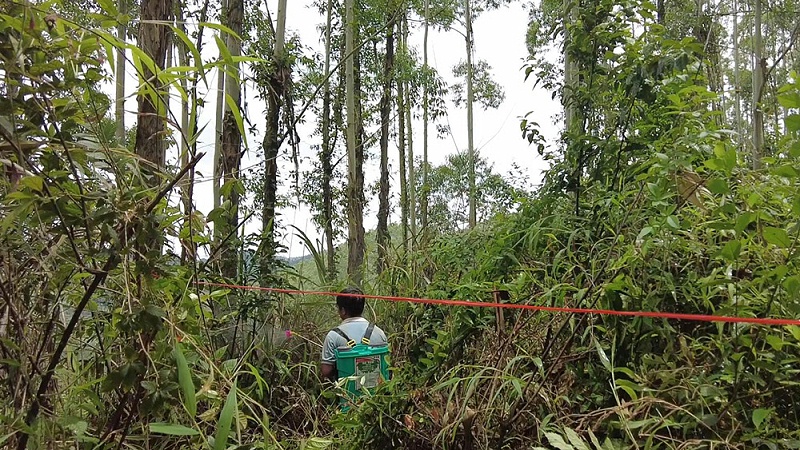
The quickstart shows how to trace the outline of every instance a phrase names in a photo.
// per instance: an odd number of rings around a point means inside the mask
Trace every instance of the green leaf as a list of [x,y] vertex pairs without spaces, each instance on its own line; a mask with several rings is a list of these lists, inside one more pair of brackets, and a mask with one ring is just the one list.
[[228,27],[224,25],[218,23],[208,22],[201,22],[197,25],[200,27],[204,27],[213,29],[224,32],[237,38],[240,39],[240,37]]
[[32,191],[41,192],[44,186],[44,182],[42,178],[38,176],[27,176],[19,180],[20,184],[32,190]]
[[197,430],[182,425],[157,422],[149,424],[149,429],[151,433],[179,436],[193,436],[200,434]]
[[766,338],[767,343],[775,350],[780,352],[785,344],[785,341],[779,337],[775,335],[767,335]]
[[790,132],[796,132],[800,131],[800,114],[793,114],[786,117],[785,121],[786,129]]
[[567,444],[559,434],[550,432],[544,432],[545,435],[551,445],[559,450],[576,450],[572,445]]
[[793,276],[786,278],[783,283],[783,286],[791,298],[797,298],[800,294],[800,275],[793,275]]
[[738,240],[727,242],[721,251],[720,254],[726,261],[733,262],[737,260],[741,251],[741,242]]
[[788,328],[793,337],[798,341],[800,341],[800,326],[789,326]]
[[606,370],[611,371],[612,369],[612,365],[610,361],[605,352],[596,339],[594,342],[595,343],[596,349],[600,358],[601,362],[606,369]]
[[667,218],[667,223],[671,228],[676,229],[676,230],[680,228],[680,224],[678,218],[672,215],[671,215]]
[[575,431],[570,428],[565,428],[565,433],[571,445],[577,450],[591,450],[586,444],[584,440],[580,438],[580,437]]
[[214,450],[225,450],[227,447],[228,437],[230,433],[233,416],[237,408],[236,382],[234,382],[228,394],[218,422],[217,431],[215,435]]
[[736,233],[740,234],[757,218],[756,214],[748,211],[749,212],[744,212],[737,218],[735,227]]
[[119,13],[114,2],[110,0],[97,0],[97,3],[101,8],[104,13],[110,17],[116,17]]
[[195,387],[187,361],[182,351],[180,343],[175,343],[174,354],[177,366],[179,383],[184,396],[184,405],[191,417],[195,417],[197,413],[197,405]]
[[300,445],[300,450],[324,450],[333,444],[333,441],[326,439],[316,437],[312,437],[307,440]]
[[798,172],[792,165],[786,164],[773,169],[772,168],[772,173],[778,176],[789,178],[798,178]]
[[183,43],[185,47],[192,55],[195,65],[196,72],[200,74],[204,82],[206,81],[206,72],[203,68],[203,63],[201,55],[198,49],[191,41],[184,31],[179,28],[175,26],[171,26],[172,30],[179,38]]
[[800,141],[795,141],[790,145],[789,150],[789,155],[794,158],[800,158]]
[[220,54],[220,58],[228,64],[232,64],[233,63],[231,54],[228,48],[226,43],[218,35],[214,35],[215,40]]
[[724,162],[722,159],[718,158],[715,158],[704,161],[704,165],[710,169],[712,170],[725,171],[726,167]]
[[788,248],[792,244],[787,232],[784,229],[772,227],[765,227],[763,231],[763,235],[765,240],[769,243],[777,246],[783,248]]
[[591,429],[587,429],[590,439],[596,450],[602,450],[602,447],[594,433],[593,433]]
[[800,108],[800,94],[795,92],[791,93],[783,93],[778,96],[778,100],[779,104],[785,108]]
[[771,411],[766,409],[759,408],[753,411],[752,416],[752,420],[754,425],[759,428],[766,418],[770,415]]
[[642,239],[653,232],[653,227],[649,226],[643,228],[640,232],[637,237],[637,241]]
[[730,193],[730,189],[728,185],[727,181],[721,178],[712,178],[707,182],[707,186],[710,192],[720,195],[726,194]]
[[226,93],[225,97],[226,103],[230,109],[233,114],[238,128],[240,133],[243,140],[244,146],[246,148],[248,147],[247,140],[247,136],[244,124],[239,106],[235,102],[233,98],[228,94]]

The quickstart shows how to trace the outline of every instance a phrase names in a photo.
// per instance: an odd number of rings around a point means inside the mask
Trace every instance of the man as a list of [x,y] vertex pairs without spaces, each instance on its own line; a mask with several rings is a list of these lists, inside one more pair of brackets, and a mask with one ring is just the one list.
[[[360,289],[353,287],[347,287],[337,296],[336,302],[339,315],[342,320],[341,324],[327,334],[323,344],[321,359],[321,379],[335,381],[338,377],[336,367],[336,348],[348,346],[348,341],[345,337],[360,343],[370,325],[369,321],[362,317],[365,301],[363,297],[353,295],[364,295]],[[372,333],[368,338],[371,345],[386,345],[387,341],[385,333],[378,327],[372,324]]]

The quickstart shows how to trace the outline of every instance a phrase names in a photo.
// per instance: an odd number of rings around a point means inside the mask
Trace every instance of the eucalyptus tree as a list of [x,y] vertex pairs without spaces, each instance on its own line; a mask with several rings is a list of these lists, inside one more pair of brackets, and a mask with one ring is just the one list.
[[423,238],[427,235],[428,227],[428,200],[429,194],[428,175],[429,125],[429,93],[430,87],[428,81],[428,73],[430,70],[428,63],[428,52],[430,20],[430,0],[424,0],[423,5],[423,19],[424,23],[423,38],[423,71],[425,78],[423,84],[422,102],[423,116],[423,149],[422,172],[421,195],[420,201],[421,219],[421,227],[423,231]]
[[456,7],[457,0],[438,1],[431,4],[430,0],[424,0],[420,12],[423,22],[422,97],[423,141],[423,151],[421,168],[422,172],[421,178],[419,206],[420,212],[420,223],[423,235],[423,241],[428,228],[428,200],[429,196],[428,173],[429,167],[428,158],[430,134],[429,130],[431,122],[434,122],[446,112],[443,99],[447,93],[447,87],[434,68],[429,65],[429,35],[431,27],[443,29],[451,27],[455,19]]
[[[333,175],[333,169],[332,158],[335,139],[332,139],[331,118],[331,62],[333,15],[334,11],[333,0],[327,0],[325,9],[326,23],[324,29],[325,54],[324,59],[323,102],[321,123],[322,143],[320,155],[320,163],[322,170],[322,225],[323,225],[326,250],[326,267],[328,279],[333,280],[336,274],[335,261],[334,233],[333,224],[334,220],[332,183]],[[339,129],[334,126],[334,130]]]
[[764,84],[764,74],[766,61],[763,57],[762,24],[762,4],[761,0],[754,0],[754,18],[752,72],[752,104],[751,102],[753,123],[752,128],[752,164],[754,169],[760,169],[764,143],[764,126],[763,111],[761,106],[762,92]]
[[290,80],[290,70],[285,50],[285,35],[287,11],[287,0],[280,0],[278,4],[277,18],[272,51],[272,70],[268,71],[264,95],[267,99],[267,117],[263,145],[265,165],[263,188],[262,225],[260,260],[260,271],[263,284],[267,282],[267,277],[271,270],[275,248],[275,224],[278,193],[278,162],[279,150],[282,140],[279,136],[281,117],[282,103],[287,96]]
[[218,242],[219,250],[220,269],[223,276],[230,278],[237,277],[238,255],[237,232],[239,228],[239,207],[243,190],[239,172],[241,163],[242,148],[241,87],[241,74],[238,59],[241,55],[241,39],[244,17],[244,0],[228,0],[225,21],[231,32],[227,36],[225,45],[220,45],[220,51],[228,72],[225,81],[223,126],[221,140],[220,174],[222,183],[221,196],[223,200],[221,217],[215,223],[215,228],[219,227],[221,232],[217,236],[222,239]]
[[[470,162],[465,153],[455,153],[448,156],[443,164],[429,168],[430,196],[430,225],[433,231],[444,233],[464,230],[469,227],[468,205],[469,201],[469,193],[463,189],[464,184],[471,172]],[[526,176],[520,171],[505,177],[495,171],[490,161],[479,156],[475,163],[476,185],[479,195],[476,203],[479,222],[488,219],[495,215],[512,212],[519,206],[519,199],[529,195],[530,190]],[[415,182],[421,185],[422,181],[419,177]]]
[[364,195],[363,190],[363,147],[358,139],[358,132],[361,127],[359,123],[359,105],[357,100],[360,97],[356,91],[356,61],[360,50],[356,46],[356,37],[358,25],[356,21],[355,0],[345,0],[345,86],[346,108],[346,136],[348,171],[347,206],[348,228],[348,258],[347,273],[353,283],[360,284],[363,278],[363,265],[365,248],[363,218]]
[[380,101],[380,169],[378,222],[376,231],[377,239],[377,274],[382,273],[386,265],[386,261],[390,240],[388,229],[389,206],[389,160],[388,156],[390,116],[392,101],[392,90],[394,71],[394,32],[397,10],[397,1],[389,0],[386,3],[386,24],[383,74],[383,88]]
[[[135,151],[149,166],[150,175],[145,181],[154,187],[159,181],[156,173],[165,166],[166,146],[166,125],[167,106],[159,93],[163,88],[157,75],[146,64],[141,69],[143,82],[150,87],[138,96],[138,109]],[[167,49],[171,42],[171,28],[164,23],[172,21],[174,9],[172,0],[142,0],[140,8],[140,20],[138,36],[138,44],[144,53],[152,59],[156,71],[163,69],[166,61]]]
[[[471,228],[476,225],[476,199],[477,195],[474,170],[476,154],[474,143],[474,126],[473,122],[475,95],[475,77],[478,72],[473,61],[474,49],[473,20],[483,11],[495,9],[512,2],[514,0],[464,0],[460,13],[464,30],[466,61],[458,65],[454,70],[454,74],[464,78],[466,87],[466,97],[463,101],[467,110],[467,155],[470,174],[468,178],[469,192],[469,223]],[[503,94],[499,86],[492,82],[486,86],[493,91],[485,93],[498,95],[501,103]],[[488,70],[488,64],[484,63],[482,67]],[[458,88],[455,94],[459,94]],[[484,70],[483,74],[488,73]]]
[[[222,159],[222,139],[226,83],[224,66],[221,63],[217,70],[216,100],[215,107],[215,125],[212,184],[213,196],[213,207],[215,211],[220,207],[221,203]],[[220,0],[220,22],[224,22],[224,18],[227,13],[227,0]],[[215,239],[218,243],[222,238],[216,226],[215,229]]]
[[[125,87],[125,72],[126,68],[125,47],[121,45],[116,48],[115,87],[115,116],[116,124],[115,135],[118,141],[124,146],[125,141],[125,123],[124,119]],[[121,19],[117,26],[117,39],[121,42],[126,42],[128,33],[126,16],[128,12],[128,0],[119,0],[118,11]]]

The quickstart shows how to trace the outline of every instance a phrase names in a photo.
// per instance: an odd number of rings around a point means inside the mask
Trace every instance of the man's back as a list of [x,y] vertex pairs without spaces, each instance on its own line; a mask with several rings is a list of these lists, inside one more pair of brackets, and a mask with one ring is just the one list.
[[[323,363],[335,364],[336,360],[335,351],[337,348],[347,346],[347,340],[332,329],[327,335],[324,341],[321,358]],[[368,320],[362,317],[345,318],[338,327],[346,335],[357,343],[361,343],[361,340],[369,324]],[[370,345],[384,345],[388,342],[384,331],[375,325],[370,338]]]

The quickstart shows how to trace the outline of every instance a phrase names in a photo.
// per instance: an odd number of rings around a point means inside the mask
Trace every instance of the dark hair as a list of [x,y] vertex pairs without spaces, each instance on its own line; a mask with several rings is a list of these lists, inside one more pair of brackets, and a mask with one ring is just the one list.
[[346,287],[336,298],[337,307],[344,309],[347,314],[352,317],[361,316],[364,310],[365,300],[363,297],[357,297],[346,294],[352,294],[363,295],[363,293],[358,287]]

